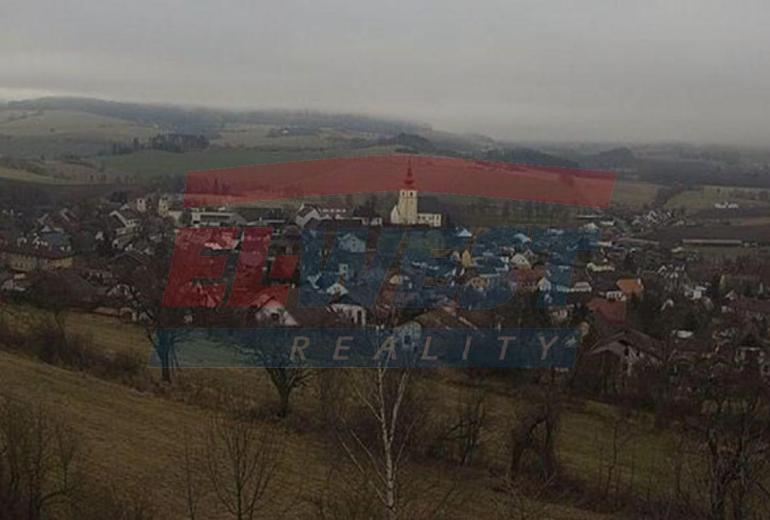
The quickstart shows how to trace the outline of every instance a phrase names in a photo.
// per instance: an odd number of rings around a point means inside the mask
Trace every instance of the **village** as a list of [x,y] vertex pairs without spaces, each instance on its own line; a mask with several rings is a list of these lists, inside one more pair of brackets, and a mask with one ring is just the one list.
[[[250,313],[238,317],[238,326],[391,328],[397,332],[404,347],[420,345],[423,330],[479,330],[509,328],[573,328],[583,337],[573,371],[601,370],[601,392],[623,392],[636,373],[651,365],[672,364],[679,370],[698,359],[719,356],[731,361],[756,364],[762,376],[770,376],[768,267],[748,246],[739,260],[708,258],[691,246],[735,246],[737,241],[683,239],[673,244],[648,238],[658,228],[682,225],[671,210],[653,209],[640,213],[578,210],[571,227],[511,225],[505,228],[483,228],[441,214],[439,206],[424,214],[411,165],[391,211],[383,217],[371,201],[353,208],[343,203],[299,202],[293,207],[183,207],[182,194],[153,192],[131,197],[121,194],[69,207],[51,208],[38,214],[5,209],[0,226],[0,299],[3,305],[61,299],[58,305],[138,323],[149,320],[146,310],[137,304],[130,274],[139,266],[156,265],[157,285],[163,285],[176,232],[181,227],[207,229],[265,227],[271,228],[268,258],[259,268],[289,289],[285,299],[266,289],[247,295]],[[189,310],[179,323],[225,323],[224,318],[212,319],[221,302],[208,299],[205,280],[195,280],[183,289],[199,295],[197,309]],[[226,249],[237,256],[240,237],[228,244],[206,243],[212,251]],[[441,245],[413,246],[427,237],[440,237]],[[408,242],[399,259],[393,248]],[[294,254],[300,262],[284,262]]]

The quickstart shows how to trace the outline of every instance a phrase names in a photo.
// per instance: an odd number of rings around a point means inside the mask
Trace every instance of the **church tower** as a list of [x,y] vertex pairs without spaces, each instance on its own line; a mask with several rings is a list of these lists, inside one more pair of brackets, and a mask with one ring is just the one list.
[[418,221],[418,196],[416,188],[410,160],[403,186],[399,191],[399,196],[398,201],[391,213],[391,223],[403,225],[415,225]]

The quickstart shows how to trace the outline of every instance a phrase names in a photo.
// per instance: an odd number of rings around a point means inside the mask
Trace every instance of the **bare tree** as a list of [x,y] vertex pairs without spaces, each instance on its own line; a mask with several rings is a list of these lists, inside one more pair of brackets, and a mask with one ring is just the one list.
[[770,473],[770,390],[758,371],[758,367],[747,366],[713,355],[695,365],[687,376],[687,386],[692,389],[690,410],[684,421],[686,435],[694,445],[689,450],[698,454],[692,467],[696,482],[704,483],[702,491],[708,504],[708,515],[711,520],[761,518],[768,511],[758,512],[758,505],[769,502],[770,494],[765,486]]
[[186,313],[182,310],[163,306],[163,297],[170,261],[167,254],[142,259],[140,264],[128,267],[118,264],[115,268],[116,279],[125,287],[130,305],[145,330],[145,335],[152,345],[160,363],[162,380],[170,383],[175,362],[176,348],[184,336],[184,330]]
[[425,474],[410,457],[424,447],[418,442],[426,422],[427,413],[425,395],[420,392],[417,378],[419,373],[415,368],[415,354],[397,348],[395,338],[386,334],[386,338],[371,338],[376,345],[373,357],[366,359],[371,368],[345,370],[344,389],[337,395],[348,396],[334,407],[335,417],[334,422],[336,439],[349,464],[355,470],[348,477],[364,483],[382,518],[393,520],[400,518],[436,518],[445,513],[462,496],[458,491],[459,479],[447,474],[435,479]]
[[207,476],[215,497],[224,509],[236,520],[251,520],[256,517],[258,511],[265,505],[268,491],[277,473],[283,450],[278,436],[272,429],[265,427],[258,429],[251,423],[219,415],[212,418],[211,423],[206,435],[205,462]]
[[511,432],[511,449],[509,469],[510,478],[517,476],[521,469],[522,459],[526,453],[532,452],[538,457],[544,479],[548,480],[555,476],[557,469],[555,443],[560,421],[560,400],[553,387],[549,387],[542,393],[535,393]]
[[0,518],[26,518],[32,520],[43,518],[54,508],[70,507],[82,481],[78,463],[80,445],[72,431],[41,408],[32,407],[8,395],[0,396]]
[[193,444],[191,439],[195,437],[188,432],[185,434],[180,456],[181,462],[180,466],[176,468],[176,477],[179,484],[184,491],[184,495],[188,518],[194,520],[199,517],[200,503],[208,494],[207,482],[205,472],[206,466],[205,464],[204,451]]
[[293,359],[290,352],[280,345],[271,345],[259,344],[250,349],[257,364],[264,368],[278,395],[279,401],[278,415],[283,418],[288,416],[290,409],[290,401],[292,393],[296,390],[306,385],[308,381],[313,375],[313,371],[299,359]]
[[47,273],[43,272],[38,274],[32,285],[27,292],[27,299],[37,307],[44,309],[48,311],[58,331],[59,337],[66,338],[66,321],[69,313],[76,305],[76,301],[69,289],[55,273]]
[[406,450],[419,417],[408,414],[405,410],[413,375],[413,367],[409,361],[398,361],[390,358],[396,355],[395,340],[391,339],[391,349],[384,352],[375,362],[375,368],[362,369],[349,372],[348,385],[357,406],[363,411],[365,419],[362,424],[354,424],[351,417],[340,417],[338,429],[338,440],[349,461],[353,464],[381,505],[386,519],[393,520],[398,519],[402,503],[400,493],[400,477]]
[[481,437],[488,420],[486,412],[486,405],[487,393],[480,383],[472,388],[462,391],[455,412],[448,425],[443,428],[435,442],[433,450],[445,451],[447,446],[460,465],[468,465],[472,464],[481,445]]
[[610,439],[596,439],[599,450],[597,457],[597,481],[598,491],[605,501],[614,500],[617,506],[623,498],[632,494],[634,475],[632,466],[628,476],[628,485],[625,489],[623,485],[624,476],[622,454],[629,452],[633,455],[633,448],[636,437],[636,429],[630,420],[630,409],[621,409],[611,420]]

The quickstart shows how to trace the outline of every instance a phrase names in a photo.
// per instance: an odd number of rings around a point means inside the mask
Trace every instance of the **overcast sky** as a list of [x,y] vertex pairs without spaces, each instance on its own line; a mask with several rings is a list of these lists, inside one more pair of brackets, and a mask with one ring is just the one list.
[[455,0],[282,0],[271,2],[236,0],[1,0],[0,5],[0,98],[23,98],[45,93],[86,95],[123,100],[158,101],[234,107],[310,108],[406,117],[424,121],[440,129],[477,132],[518,140],[677,140],[770,145],[770,2],[766,0],[479,0],[462,2]]

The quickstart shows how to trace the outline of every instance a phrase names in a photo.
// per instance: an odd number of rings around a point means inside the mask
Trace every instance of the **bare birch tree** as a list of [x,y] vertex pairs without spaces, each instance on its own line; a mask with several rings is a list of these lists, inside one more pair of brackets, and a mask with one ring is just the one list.
[[394,520],[400,517],[402,504],[401,489],[402,464],[418,418],[406,410],[414,369],[407,352],[396,352],[396,341],[391,336],[375,355],[373,368],[351,370],[347,382],[356,407],[363,412],[363,419],[356,424],[353,417],[339,417],[337,437],[344,453],[366,483],[381,505],[387,520]]

